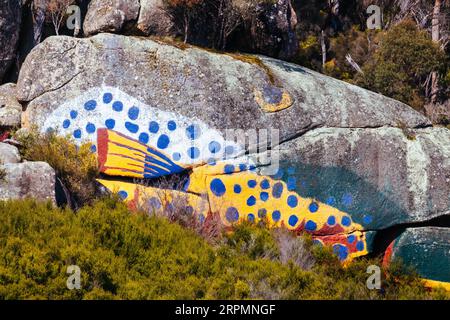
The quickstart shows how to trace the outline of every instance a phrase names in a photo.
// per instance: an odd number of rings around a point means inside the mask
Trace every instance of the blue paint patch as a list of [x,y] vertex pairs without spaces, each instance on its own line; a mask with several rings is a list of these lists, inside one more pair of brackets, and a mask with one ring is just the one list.
[[347,227],[351,225],[351,221],[350,217],[346,216],[344,216],[343,218],[342,216],[341,223],[342,225]]
[[160,149],[165,149],[169,145],[170,141],[169,137],[167,135],[163,134],[158,139],[157,143],[157,147]]
[[334,216],[329,216],[327,220],[327,224],[330,226],[334,226],[336,224],[336,220]]
[[149,140],[149,135],[147,133],[143,132],[139,135],[139,141],[142,143],[147,144]]
[[342,196],[342,203],[346,206],[350,206],[352,204],[353,200],[352,195],[348,193],[347,193]]
[[288,170],[287,169],[289,175],[291,175],[295,173],[295,168],[293,167],[289,167]]
[[233,173],[235,168],[234,167],[233,165],[229,164],[228,164],[224,166],[224,172],[225,174],[229,174]]
[[281,218],[281,214],[279,210],[275,210],[274,212],[273,210],[272,217],[272,218],[274,222],[278,222]]
[[221,180],[217,178],[216,178],[212,180],[210,184],[210,189],[214,195],[220,197],[224,195],[226,191],[226,187],[225,186]]
[[95,133],[96,129],[96,126],[94,124],[90,123],[89,122],[86,126],[86,129],[87,133],[91,134]]
[[96,145],[91,145],[90,150],[93,154],[94,153],[98,150],[97,149]]
[[228,222],[232,223],[238,221],[239,217],[239,213],[237,209],[233,207],[229,207],[227,210],[225,215]]
[[121,199],[124,200],[128,197],[128,193],[125,191],[119,191],[118,194]]
[[76,119],[78,115],[78,112],[74,110],[72,110],[71,109],[70,114],[71,119]]
[[151,121],[149,125],[149,131],[152,133],[157,133],[159,130],[159,124],[157,122],[153,121]]
[[199,126],[195,124],[191,125],[186,128],[186,134],[189,139],[193,140],[198,139],[201,134],[201,130]]
[[81,138],[82,133],[80,129],[78,129],[74,131],[73,134],[74,138],[78,138],[77,139]]
[[281,197],[283,190],[283,184],[280,182],[276,182],[278,183],[275,183],[272,189],[272,196],[277,199]]
[[365,224],[370,224],[373,220],[372,216],[370,215],[365,215],[363,218],[364,225]]
[[261,183],[261,185],[260,183],[261,188],[265,190],[270,188],[270,184],[268,180],[266,179],[264,179]]
[[328,197],[326,200],[326,204],[333,206],[336,202],[334,197]]
[[130,108],[128,112],[128,116],[131,120],[135,120],[139,117],[139,113],[140,111],[138,107],[133,106],[133,107]]
[[287,181],[287,187],[289,191],[294,191],[296,188],[296,181],[295,177],[289,177]]
[[188,156],[192,159],[197,159],[200,155],[200,150],[196,147],[192,147],[190,148],[189,148],[187,152]]
[[261,192],[260,195],[260,199],[265,202],[266,201],[268,200],[269,196],[270,195],[266,192]]
[[215,166],[216,164],[216,159],[212,158],[211,158],[207,160],[207,163],[212,166]]
[[113,110],[117,112],[121,112],[123,109],[123,103],[121,101],[117,101],[115,102],[114,102],[112,106]]
[[250,213],[249,215],[248,213],[248,221],[250,222],[254,222],[255,218],[254,214]]
[[254,196],[250,196],[247,200],[247,205],[250,206],[254,206],[256,203],[256,198]]
[[254,180],[249,180],[248,183],[247,182],[249,188],[255,188],[257,184],[258,183]]
[[113,95],[110,93],[105,93],[103,96],[103,101],[105,104],[109,104],[113,99]]
[[113,129],[115,126],[115,120],[113,119],[107,119],[105,122],[105,126],[109,129]]
[[358,241],[356,245],[356,249],[359,251],[363,251],[364,249],[364,242],[362,241]]
[[170,120],[167,125],[167,127],[169,131],[173,131],[176,130],[177,126],[175,122],[176,121]]
[[225,149],[225,154],[228,155],[232,155],[234,152],[234,147],[232,146],[226,146]]
[[355,235],[349,235],[347,238],[348,243],[351,244],[355,241],[356,238]]
[[216,141],[212,141],[211,143],[210,141],[208,148],[209,146],[209,151],[214,154],[218,153],[221,149],[221,144]]
[[172,157],[174,161],[179,161],[181,158],[181,154],[178,152],[174,152],[176,153],[173,153]]
[[293,227],[295,227],[298,222],[299,219],[298,218],[296,215],[291,215],[288,220],[289,225]]
[[234,192],[237,194],[241,193],[242,189],[240,185],[236,184],[234,186]]
[[316,202],[312,202],[309,206],[309,211],[312,213],[314,213],[318,211],[319,207],[319,206]]
[[139,130],[139,126],[136,124],[129,122],[125,122],[125,126],[128,131],[132,133],[137,133]]
[[338,256],[341,261],[345,260],[348,256],[348,248],[345,246],[341,244],[337,244],[333,245],[333,252]]
[[287,199],[287,205],[288,203],[289,207],[294,208],[298,205],[298,200],[297,196],[293,195],[290,195]]
[[273,177],[275,179],[281,179],[283,177],[284,173],[282,169],[280,167],[277,172]]
[[245,164],[239,164],[239,170],[241,171],[245,171],[247,169],[247,165]]
[[69,119],[67,119],[63,121],[63,128],[65,129],[69,128],[70,124],[71,123]]
[[94,110],[96,108],[97,104],[98,103],[94,100],[89,100],[91,101],[87,101],[84,105],[85,110],[90,111]]
[[315,231],[317,227],[316,223],[314,221],[310,220],[308,220],[305,225],[305,229],[308,231]]

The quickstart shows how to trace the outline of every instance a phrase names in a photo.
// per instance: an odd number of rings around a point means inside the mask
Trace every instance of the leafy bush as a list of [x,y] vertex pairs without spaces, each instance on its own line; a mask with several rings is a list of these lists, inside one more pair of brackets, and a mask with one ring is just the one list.
[[49,132],[45,134],[40,134],[35,128],[26,133],[18,134],[16,138],[23,145],[20,149],[23,159],[30,161],[42,161],[46,162],[54,169],[64,188],[67,188],[67,195],[70,204],[76,208],[86,203],[90,203],[96,194],[95,189],[95,178],[98,174],[96,155],[91,152],[91,144],[87,143],[77,146],[71,138],[58,136],[55,132]]
[[433,43],[431,39],[427,33],[418,29],[414,22],[408,20],[399,24],[388,31],[381,39],[379,49],[374,53],[374,58],[366,62],[363,67],[364,75],[358,75],[356,78],[356,83],[365,87],[406,103],[419,111],[423,108],[425,101],[425,90],[422,84],[425,82],[429,74],[433,71],[442,71],[445,64],[445,57],[443,53],[439,48],[437,44]]
[[[316,263],[310,271],[303,270],[290,260],[284,264],[279,262],[275,253],[280,251],[270,232],[259,226],[246,225],[238,228],[236,233],[227,235],[230,240],[213,247],[195,233],[163,218],[139,213],[132,213],[115,197],[96,201],[93,205],[82,208],[76,213],[68,209],[53,208],[51,204],[39,203],[29,200],[0,202],[0,299],[238,299],[257,298],[280,299],[343,299],[418,298],[423,299],[447,297],[442,292],[425,290],[415,276],[405,276],[396,269],[392,275],[384,280],[383,291],[368,290],[365,283],[367,265],[381,261],[361,259],[344,268],[330,250],[314,246],[310,249]],[[66,286],[68,265],[78,265],[81,270],[81,290],[68,290]]]

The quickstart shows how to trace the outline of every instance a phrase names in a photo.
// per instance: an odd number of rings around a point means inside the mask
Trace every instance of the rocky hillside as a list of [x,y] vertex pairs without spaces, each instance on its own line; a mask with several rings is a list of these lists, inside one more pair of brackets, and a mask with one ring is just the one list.
[[[83,29],[90,37],[51,36],[32,49],[21,66],[17,81],[0,86],[0,136],[3,142],[0,146],[0,200],[21,199],[28,197],[74,206],[69,190],[60,176],[60,168],[52,168],[45,162],[22,162],[17,147],[24,148],[27,132],[51,133],[71,139],[78,147],[87,143],[96,160],[98,189],[118,194],[134,211],[184,210],[198,218],[201,223],[212,223],[216,214],[228,229],[243,221],[265,221],[270,228],[283,227],[297,235],[309,234],[317,245],[330,245],[342,261],[349,262],[360,256],[382,254],[386,264],[398,257],[414,267],[430,285],[449,286],[450,280],[450,131],[444,127],[433,126],[428,118],[403,103],[297,65],[265,56],[216,52],[166,39],[107,33],[126,29],[129,22],[140,21],[145,12],[125,1],[114,11],[94,10],[96,1],[91,1]],[[180,186],[160,184],[163,177],[182,177],[187,180]],[[9,38],[12,52],[16,46],[12,31],[1,28],[0,39]],[[14,59],[8,55],[3,61],[5,67]],[[2,11],[2,16],[11,17],[11,11]],[[7,10],[19,10],[8,2]],[[65,200],[57,199],[57,194],[65,194]],[[179,198],[183,199],[182,207],[176,203]]]

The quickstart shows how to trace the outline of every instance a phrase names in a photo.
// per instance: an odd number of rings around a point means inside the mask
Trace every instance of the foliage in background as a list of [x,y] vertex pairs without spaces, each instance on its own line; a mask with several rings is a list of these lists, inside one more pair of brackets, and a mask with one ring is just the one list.
[[43,161],[48,163],[55,171],[67,193],[69,205],[76,208],[92,201],[96,194],[95,182],[95,178],[98,174],[96,154],[91,151],[91,144],[87,143],[77,146],[71,138],[59,136],[54,131],[43,134],[39,133],[35,128],[17,135],[16,138],[21,144],[20,152],[24,160],[33,161]]
[[[272,232],[262,226],[248,225],[237,227],[236,232],[225,236],[224,240],[213,247],[193,232],[163,218],[139,213],[130,213],[124,204],[112,196],[80,209],[76,214],[69,209],[56,209],[50,204],[37,203],[32,200],[0,202],[0,299],[227,299],[408,299],[450,298],[442,290],[427,291],[415,275],[402,271],[397,267],[386,270],[388,277],[383,278],[382,290],[368,290],[366,286],[366,267],[371,264],[380,264],[378,260],[360,259],[345,269],[330,250],[304,243],[303,253],[315,261],[306,268],[295,264],[293,259],[280,260],[282,256],[280,246]],[[81,290],[68,290],[66,286],[68,265],[78,265],[81,270]]]

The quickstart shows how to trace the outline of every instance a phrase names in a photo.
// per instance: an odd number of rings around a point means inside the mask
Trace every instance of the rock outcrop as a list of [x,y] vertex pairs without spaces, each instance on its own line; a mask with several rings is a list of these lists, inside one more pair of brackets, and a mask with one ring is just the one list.
[[19,41],[19,36],[21,21],[21,1],[0,0],[0,45],[1,49],[0,54],[0,85],[6,73],[11,65],[15,61],[16,57],[17,46]]
[[0,143],[0,165],[11,163],[19,163],[21,159],[20,156],[18,149],[14,146],[4,143]]
[[[447,128],[434,128],[426,118],[405,104],[295,65],[265,57],[213,53],[193,47],[179,47],[142,38],[100,34],[88,39],[52,37],[34,49],[23,65],[17,86],[17,98],[27,105],[24,125],[40,125],[42,131],[55,130],[61,134],[70,134],[76,142],[91,141],[92,151],[98,154],[100,171],[111,178],[99,182],[112,191],[119,191],[119,195],[134,208],[153,203],[158,207],[173,204],[157,202],[160,190],[150,184],[160,176],[184,174],[190,178],[180,191],[165,190],[172,200],[181,193],[187,196],[186,210],[197,213],[201,221],[208,219],[209,211],[218,212],[226,225],[231,226],[237,221],[268,218],[270,225],[283,225],[294,232],[309,232],[318,243],[330,244],[343,261],[369,253],[376,245],[376,236],[388,228],[425,226],[436,219],[450,215],[450,134]],[[280,137],[261,135],[255,140],[256,132],[275,129]],[[270,158],[264,149],[254,149],[270,140]],[[147,179],[151,186],[141,187],[132,179]]]
[[0,169],[2,173],[0,181],[0,200],[6,200],[30,198],[42,201],[50,201],[55,203],[55,172],[46,162],[25,162],[23,163],[7,163],[3,165],[0,165]]
[[10,83],[0,86],[0,128],[8,128],[19,127],[21,123],[21,118],[22,108],[21,104],[17,101],[16,97],[15,84]]
[[89,4],[88,10],[83,25],[84,32],[87,36],[101,32],[120,32],[129,24],[136,21],[138,18],[140,6],[139,0],[92,0]]

